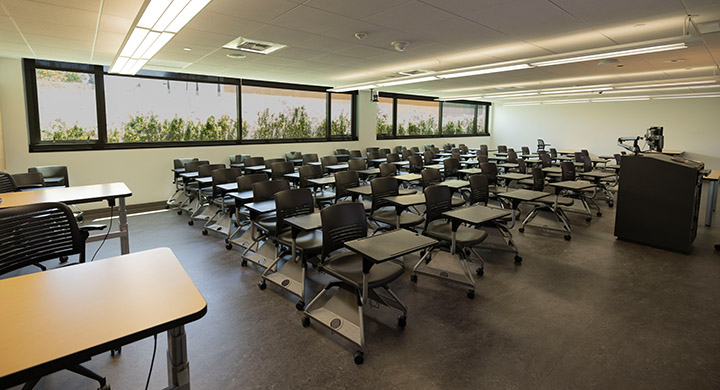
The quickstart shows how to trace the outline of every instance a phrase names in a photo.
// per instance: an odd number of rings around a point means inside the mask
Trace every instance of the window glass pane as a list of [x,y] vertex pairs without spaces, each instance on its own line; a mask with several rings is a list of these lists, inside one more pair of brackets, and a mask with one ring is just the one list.
[[397,99],[397,136],[432,135],[438,133],[439,102],[415,100]]
[[95,79],[93,74],[52,70],[36,69],[39,117],[42,141],[79,140],[98,140],[98,129],[95,88]]
[[260,87],[242,86],[242,102],[243,138],[252,140],[265,139],[325,138],[326,134],[326,92],[318,92]]
[[461,103],[443,102],[442,129],[442,134],[474,134],[475,107],[474,104]]
[[377,114],[376,131],[378,135],[392,135],[393,102],[393,98],[383,97],[379,97],[377,105]]
[[231,85],[105,75],[104,80],[105,86],[108,138],[108,142],[157,142],[231,140],[237,138],[237,113],[236,86]]
[[352,95],[347,94],[331,93],[331,136],[351,136],[351,124],[352,100]]
[[478,110],[476,122],[477,130],[478,133],[489,133],[488,129],[487,118],[488,114],[489,106],[483,105],[479,105]]

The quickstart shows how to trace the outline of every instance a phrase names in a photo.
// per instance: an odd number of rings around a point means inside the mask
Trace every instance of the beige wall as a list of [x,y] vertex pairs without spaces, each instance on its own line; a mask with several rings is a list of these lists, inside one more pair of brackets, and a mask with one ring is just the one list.
[[686,151],[683,157],[704,162],[707,168],[720,169],[720,98],[695,98],[685,99],[615,102],[505,107],[500,105],[494,107],[495,118],[493,140],[495,144],[505,144],[516,147],[537,145],[537,138],[541,138],[558,149],[588,149],[591,153],[600,154],[618,153],[623,150],[617,146],[617,138],[622,137],[633,137],[645,134],[646,129],[652,126],[664,126],[665,149]]
[[[21,60],[0,58],[0,109],[3,113],[2,122],[4,130],[4,149],[8,171],[12,173],[25,172],[28,167],[38,165],[68,165],[71,184],[78,185],[121,181],[127,183],[134,195],[127,201],[131,204],[165,200],[173,191],[171,170],[173,158],[194,157],[227,164],[229,155],[242,153],[268,157],[281,157],[289,150],[299,150],[305,153],[316,153],[321,156],[331,154],[334,148],[363,149],[369,146],[391,146],[403,144],[410,146],[421,146],[427,140],[393,141],[377,141],[375,135],[375,111],[368,92],[361,93],[359,100],[359,141],[330,143],[326,142],[286,144],[169,148],[43,153],[28,153],[27,125],[22,77]],[[485,142],[488,138],[452,138],[450,142],[474,144]],[[431,139],[428,143],[442,144],[448,141],[442,139]],[[89,204],[88,209],[95,206]]]

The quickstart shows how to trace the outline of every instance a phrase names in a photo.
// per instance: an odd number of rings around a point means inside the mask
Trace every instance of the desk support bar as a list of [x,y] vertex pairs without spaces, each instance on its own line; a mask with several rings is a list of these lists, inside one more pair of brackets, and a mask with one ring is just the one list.
[[120,231],[122,235],[120,236],[121,244],[121,253],[124,255],[130,253],[129,246],[129,238],[127,218],[127,213],[125,197],[119,197],[119,213]]
[[164,390],[190,390],[190,383],[189,364],[187,352],[187,348],[186,335],[184,330],[184,326],[180,326],[167,331],[168,343],[167,359],[168,375],[168,387]]

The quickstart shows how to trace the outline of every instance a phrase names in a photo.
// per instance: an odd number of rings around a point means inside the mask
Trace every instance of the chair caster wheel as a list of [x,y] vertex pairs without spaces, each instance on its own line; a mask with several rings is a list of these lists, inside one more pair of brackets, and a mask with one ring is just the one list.
[[476,268],[476,274],[479,276],[483,276],[484,274],[484,269],[479,267],[480,268]]
[[414,274],[410,276],[411,283],[412,282],[417,283],[418,278],[416,274],[415,276]]
[[587,217],[586,219],[585,217],[586,222],[591,222],[592,220],[592,218],[591,217]]
[[603,216],[602,215],[601,211],[600,213],[599,211],[596,215],[599,217]]
[[247,260],[243,259],[241,262],[241,266],[246,267],[247,265]]
[[398,325],[400,328],[404,328],[406,326],[407,320],[406,316],[402,315],[398,317]]
[[204,229],[202,232],[203,237],[204,236],[207,236],[208,234],[208,230]]
[[165,209],[169,209],[169,205],[165,205],[164,209],[165,207]]
[[260,290],[265,290],[267,286],[264,280],[258,283],[258,286]]
[[79,222],[83,222],[84,218],[81,214],[80,216],[77,217],[77,221]]
[[304,301],[301,300],[297,302],[295,306],[298,311],[302,311],[304,309],[305,305]]
[[358,350],[354,354],[353,361],[354,359],[355,364],[359,365],[363,364],[364,360],[364,356],[363,352]]
[[61,256],[59,259],[60,263],[64,263],[68,261],[68,256]]
[[309,327],[310,323],[310,321],[309,317],[305,316],[303,316],[301,320],[301,322],[302,326],[306,328]]
[[515,262],[519,264],[520,263],[522,263],[523,258],[521,256],[517,255],[515,255],[515,259],[514,257]]
[[113,349],[111,349],[111,356],[120,355],[121,353],[122,348],[120,346],[119,348]]
[[468,290],[467,295],[468,298],[470,299],[474,299],[475,295],[475,292],[472,290]]
[[182,215],[182,210],[178,210],[177,213],[177,215]]
[[521,233],[524,233],[525,229],[526,228],[522,227],[517,230]]
[[194,225],[194,221],[193,220],[189,220],[188,223],[189,226],[193,226]]
[[230,243],[230,240],[227,238],[224,239],[225,243]]
[[564,238],[565,240],[570,241],[571,239],[571,235],[567,234],[569,235],[565,235]]
[[609,203],[608,206],[609,208],[613,208],[614,207],[614,203]]
[[233,246],[232,245],[231,243],[227,243],[225,246],[227,250],[231,250]]

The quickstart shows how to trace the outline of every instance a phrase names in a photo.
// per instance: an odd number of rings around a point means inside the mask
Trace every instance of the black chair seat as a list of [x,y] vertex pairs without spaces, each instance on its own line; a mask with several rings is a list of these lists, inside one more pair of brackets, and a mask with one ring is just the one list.
[[[362,203],[366,212],[370,211],[372,208],[372,204],[370,200],[364,199],[360,199],[359,202]],[[353,201],[351,200],[346,200],[338,202],[338,204],[343,203],[350,203]]]
[[[355,253],[344,253],[328,260],[322,267],[324,271],[332,276],[352,285],[358,289],[362,288],[363,275],[362,270],[362,257]],[[399,277],[404,273],[404,268],[402,265],[388,261],[382,263],[376,264],[372,267],[368,275],[368,288],[375,288],[388,284]]]
[[[379,210],[371,214],[370,218],[376,221],[384,223],[395,226],[397,221],[397,215],[395,209],[389,209],[385,210]],[[400,216],[400,227],[410,227],[418,225],[424,222],[424,218],[421,216],[413,213],[403,212]]]
[[464,198],[460,197],[452,197],[451,199],[451,203],[452,207],[459,207],[465,205],[466,201]]
[[[487,233],[483,230],[466,227],[461,225],[458,229],[456,235],[456,243],[467,246],[472,246],[482,242],[487,238]],[[450,242],[452,241],[452,232],[451,223],[440,221],[436,223],[432,223],[424,230],[423,234],[441,241]]]
[[534,181],[531,177],[530,179],[523,179],[518,181],[519,184],[522,185],[528,186],[532,186],[534,185]]
[[[508,211],[510,211],[515,214],[515,218],[517,221],[520,217],[521,213],[519,210],[515,210],[505,209],[498,206],[492,205],[488,205],[488,207],[496,209],[500,209]],[[501,218],[504,221],[511,221],[512,219],[512,214],[508,216]]]
[[[297,248],[305,252],[319,252],[322,248],[322,230],[315,230],[313,231],[304,231],[299,234],[296,239],[296,248]],[[291,231],[287,230],[277,235],[277,240],[288,247],[292,247],[292,238]]]
[[273,216],[269,217],[260,218],[256,220],[257,225],[268,232],[269,234],[274,235],[276,230],[276,218],[273,214]]

